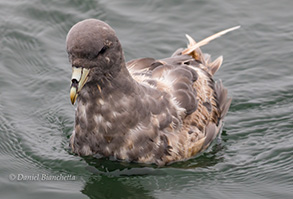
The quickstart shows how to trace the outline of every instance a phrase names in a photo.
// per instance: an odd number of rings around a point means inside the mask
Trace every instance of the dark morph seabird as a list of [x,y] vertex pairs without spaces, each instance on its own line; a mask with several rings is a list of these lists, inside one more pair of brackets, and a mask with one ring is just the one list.
[[74,153],[83,156],[93,155],[97,157],[107,157],[125,161],[144,163],[153,163],[161,165],[176,161],[185,160],[206,149],[220,132],[224,118],[229,108],[231,101],[227,96],[227,91],[220,82],[215,82],[212,77],[220,67],[223,60],[221,56],[212,63],[209,55],[202,53],[199,47],[220,36],[239,27],[230,28],[207,38],[197,43],[187,34],[189,42],[187,49],[178,49],[171,57],[158,60],[151,58],[143,58],[130,61],[125,63],[121,45],[113,29],[104,22],[94,19],[88,19],[78,23],[72,27],[67,36],[67,50],[72,68],[72,74],[70,96],[72,104],[77,103],[77,107],[75,115],[75,128],[70,140],[70,145]]

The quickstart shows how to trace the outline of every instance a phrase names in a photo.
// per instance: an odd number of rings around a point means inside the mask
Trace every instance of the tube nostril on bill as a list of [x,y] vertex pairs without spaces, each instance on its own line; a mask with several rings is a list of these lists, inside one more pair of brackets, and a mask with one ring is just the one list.
[[72,79],[71,82],[72,82],[71,85],[72,87],[76,87],[77,89],[79,82],[79,81],[75,79]]

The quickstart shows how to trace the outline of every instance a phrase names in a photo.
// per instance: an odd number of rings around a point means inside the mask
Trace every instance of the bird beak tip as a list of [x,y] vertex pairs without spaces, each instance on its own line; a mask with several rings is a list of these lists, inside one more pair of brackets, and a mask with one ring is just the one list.
[[75,102],[77,97],[77,91],[76,87],[74,87],[72,86],[70,90],[70,97],[72,105],[74,105]]

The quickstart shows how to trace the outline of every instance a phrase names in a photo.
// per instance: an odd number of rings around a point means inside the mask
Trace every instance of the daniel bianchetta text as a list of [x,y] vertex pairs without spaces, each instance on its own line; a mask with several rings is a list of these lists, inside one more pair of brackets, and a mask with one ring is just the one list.
[[9,179],[12,181],[74,181],[76,180],[76,176],[69,174],[59,174],[55,175],[45,174],[29,174],[31,175],[24,174],[18,173],[20,174],[11,174],[9,175]]

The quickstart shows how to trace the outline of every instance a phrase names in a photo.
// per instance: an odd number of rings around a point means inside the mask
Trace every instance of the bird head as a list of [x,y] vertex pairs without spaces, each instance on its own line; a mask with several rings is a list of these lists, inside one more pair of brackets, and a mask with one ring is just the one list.
[[66,39],[67,51],[70,62],[72,66],[72,73],[70,93],[70,97],[72,104],[74,104],[79,93],[86,83],[97,83],[107,75],[114,76],[121,68],[121,64],[124,60],[121,45],[114,31],[108,24],[96,19],[86,19],[74,25],[69,31]]

